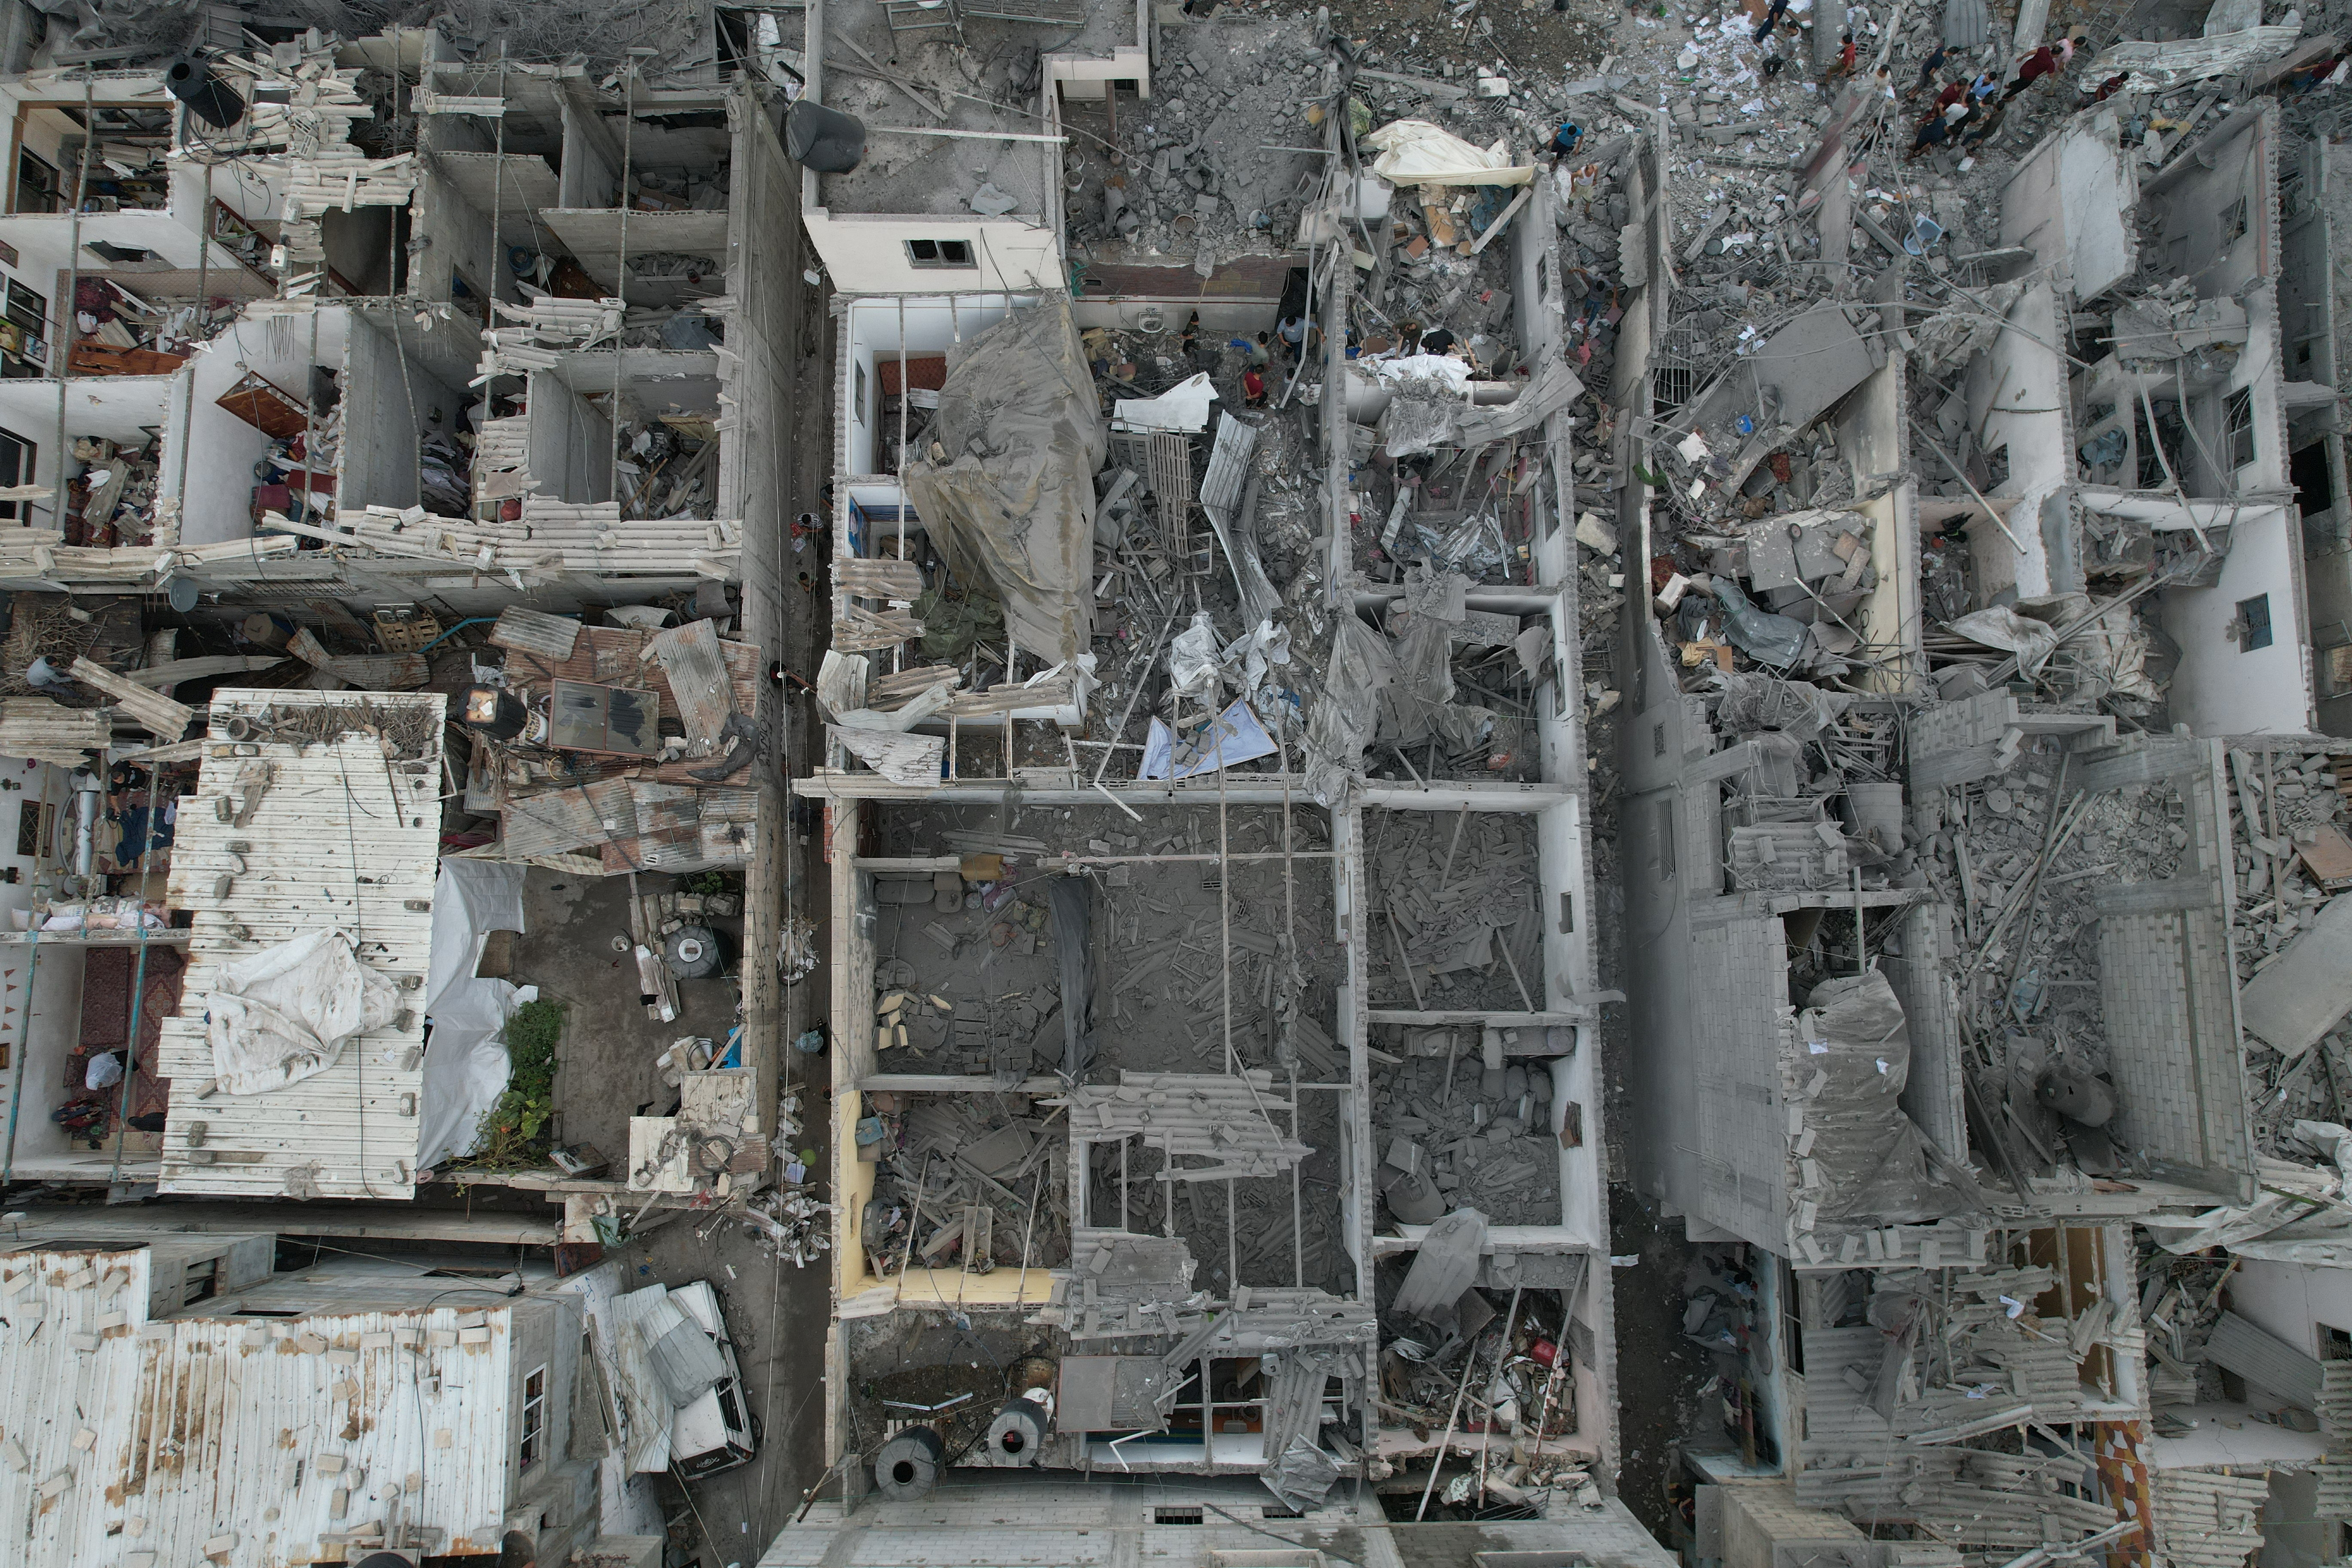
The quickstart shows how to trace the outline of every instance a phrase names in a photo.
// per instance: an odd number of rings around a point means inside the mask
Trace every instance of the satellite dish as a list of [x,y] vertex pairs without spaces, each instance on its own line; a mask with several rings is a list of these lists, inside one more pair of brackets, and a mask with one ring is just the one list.
[[164,584],[168,605],[173,611],[184,614],[193,611],[200,600],[200,591],[191,579],[174,576]]

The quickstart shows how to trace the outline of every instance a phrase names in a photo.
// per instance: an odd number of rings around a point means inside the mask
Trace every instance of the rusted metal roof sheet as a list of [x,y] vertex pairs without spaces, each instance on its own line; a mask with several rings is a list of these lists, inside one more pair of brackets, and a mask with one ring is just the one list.
[[42,1250],[0,1257],[0,1511],[25,1530],[4,1555],[26,1568],[74,1568],[147,1560],[157,1567],[209,1561],[226,1568],[280,1568],[365,1554],[339,1538],[394,1516],[440,1535],[433,1552],[495,1552],[513,1482],[513,1321],[506,1306],[435,1307],[253,1320],[194,1317],[149,1321],[150,1258],[144,1247],[115,1250]]
[[655,633],[649,645],[663,668],[688,740],[706,751],[718,743],[735,702],[728,668],[713,621],[706,619]]
[[[214,1074],[204,1018],[218,966],[326,925],[341,925],[358,940],[361,961],[391,977],[426,974],[440,825],[438,754],[390,755],[379,736],[352,728],[327,743],[261,740],[247,756],[226,742],[206,747],[196,796],[181,810],[168,897],[194,918],[181,1014],[163,1022],[158,1073],[176,1081],[163,1140],[161,1191],[265,1197],[304,1192],[336,1197],[411,1198],[418,1148],[423,1018],[413,1007],[353,1043],[327,1072],[262,1095],[196,1097],[194,1090]],[[304,710],[321,710],[313,721],[331,729],[344,718],[425,736],[436,748],[446,701],[445,695],[286,690],[217,691],[211,705],[212,733],[225,735],[231,719],[300,718]],[[244,824],[222,818],[217,802],[237,808],[240,779],[257,780],[264,768],[268,781]],[[190,1143],[192,1123],[205,1123],[200,1148]]]
[[609,779],[508,800],[502,808],[501,853],[509,859],[530,858],[634,836],[636,817],[626,779]]

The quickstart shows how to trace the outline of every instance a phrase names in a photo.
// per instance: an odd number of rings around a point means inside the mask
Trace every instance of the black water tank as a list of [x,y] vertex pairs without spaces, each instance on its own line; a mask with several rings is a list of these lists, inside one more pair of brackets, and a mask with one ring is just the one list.
[[187,106],[194,116],[218,129],[228,129],[244,118],[247,106],[240,95],[213,73],[205,59],[192,56],[174,59],[166,69],[166,87],[173,96]]
[[821,174],[845,174],[855,169],[862,160],[866,143],[866,129],[856,118],[804,99],[792,103],[785,117],[784,138],[788,153],[796,163]]

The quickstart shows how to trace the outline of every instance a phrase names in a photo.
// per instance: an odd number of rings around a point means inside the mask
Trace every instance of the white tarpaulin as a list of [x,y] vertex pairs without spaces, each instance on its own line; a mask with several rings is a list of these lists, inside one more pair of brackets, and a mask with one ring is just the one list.
[[424,1166],[471,1152],[478,1141],[482,1116],[496,1103],[509,1079],[509,1060],[499,1034],[516,1006],[536,994],[535,988],[518,988],[505,980],[474,976],[490,931],[525,930],[521,899],[525,866],[455,858],[442,861],[436,887],[425,1014],[433,1027],[422,1068],[418,1163]]
[[1116,399],[1114,417],[1118,424],[1131,428],[1196,434],[1205,428],[1210,405],[1219,397],[1207,374],[1196,374],[1155,397],[1145,399]]
[[1431,122],[1409,119],[1391,122],[1360,140],[1360,145],[1381,153],[1372,172],[1396,184],[1507,185],[1528,183],[1536,172],[1532,165],[1513,166],[1504,140],[1482,150]]
[[332,1067],[353,1035],[388,1024],[398,1011],[398,987],[358,961],[350,934],[331,929],[310,932],[224,965],[205,1000],[214,1073],[223,1092],[244,1095],[266,1092],[306,1079]]

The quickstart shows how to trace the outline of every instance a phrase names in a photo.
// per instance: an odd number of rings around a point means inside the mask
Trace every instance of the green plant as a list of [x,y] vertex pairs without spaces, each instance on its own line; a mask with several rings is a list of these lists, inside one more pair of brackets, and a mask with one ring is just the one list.
[[563,1012],[560,1004],[541,999],[521,1005],[509,1018],[503,1032],[510,1064],[509,1086],[482,1118],[476,1152],[457,1163],[475,1170],[496,1171],[522,1169],[543,1163],[547,1141],[542,1135],[553,1111],[551,1094],[557,1062],[556,1047],[563,1028]]
[[687,875],[681,879],[679,885],[682,890],[696,895],[719,895],[732,890],[733,879],[728,873],[714,869]]

